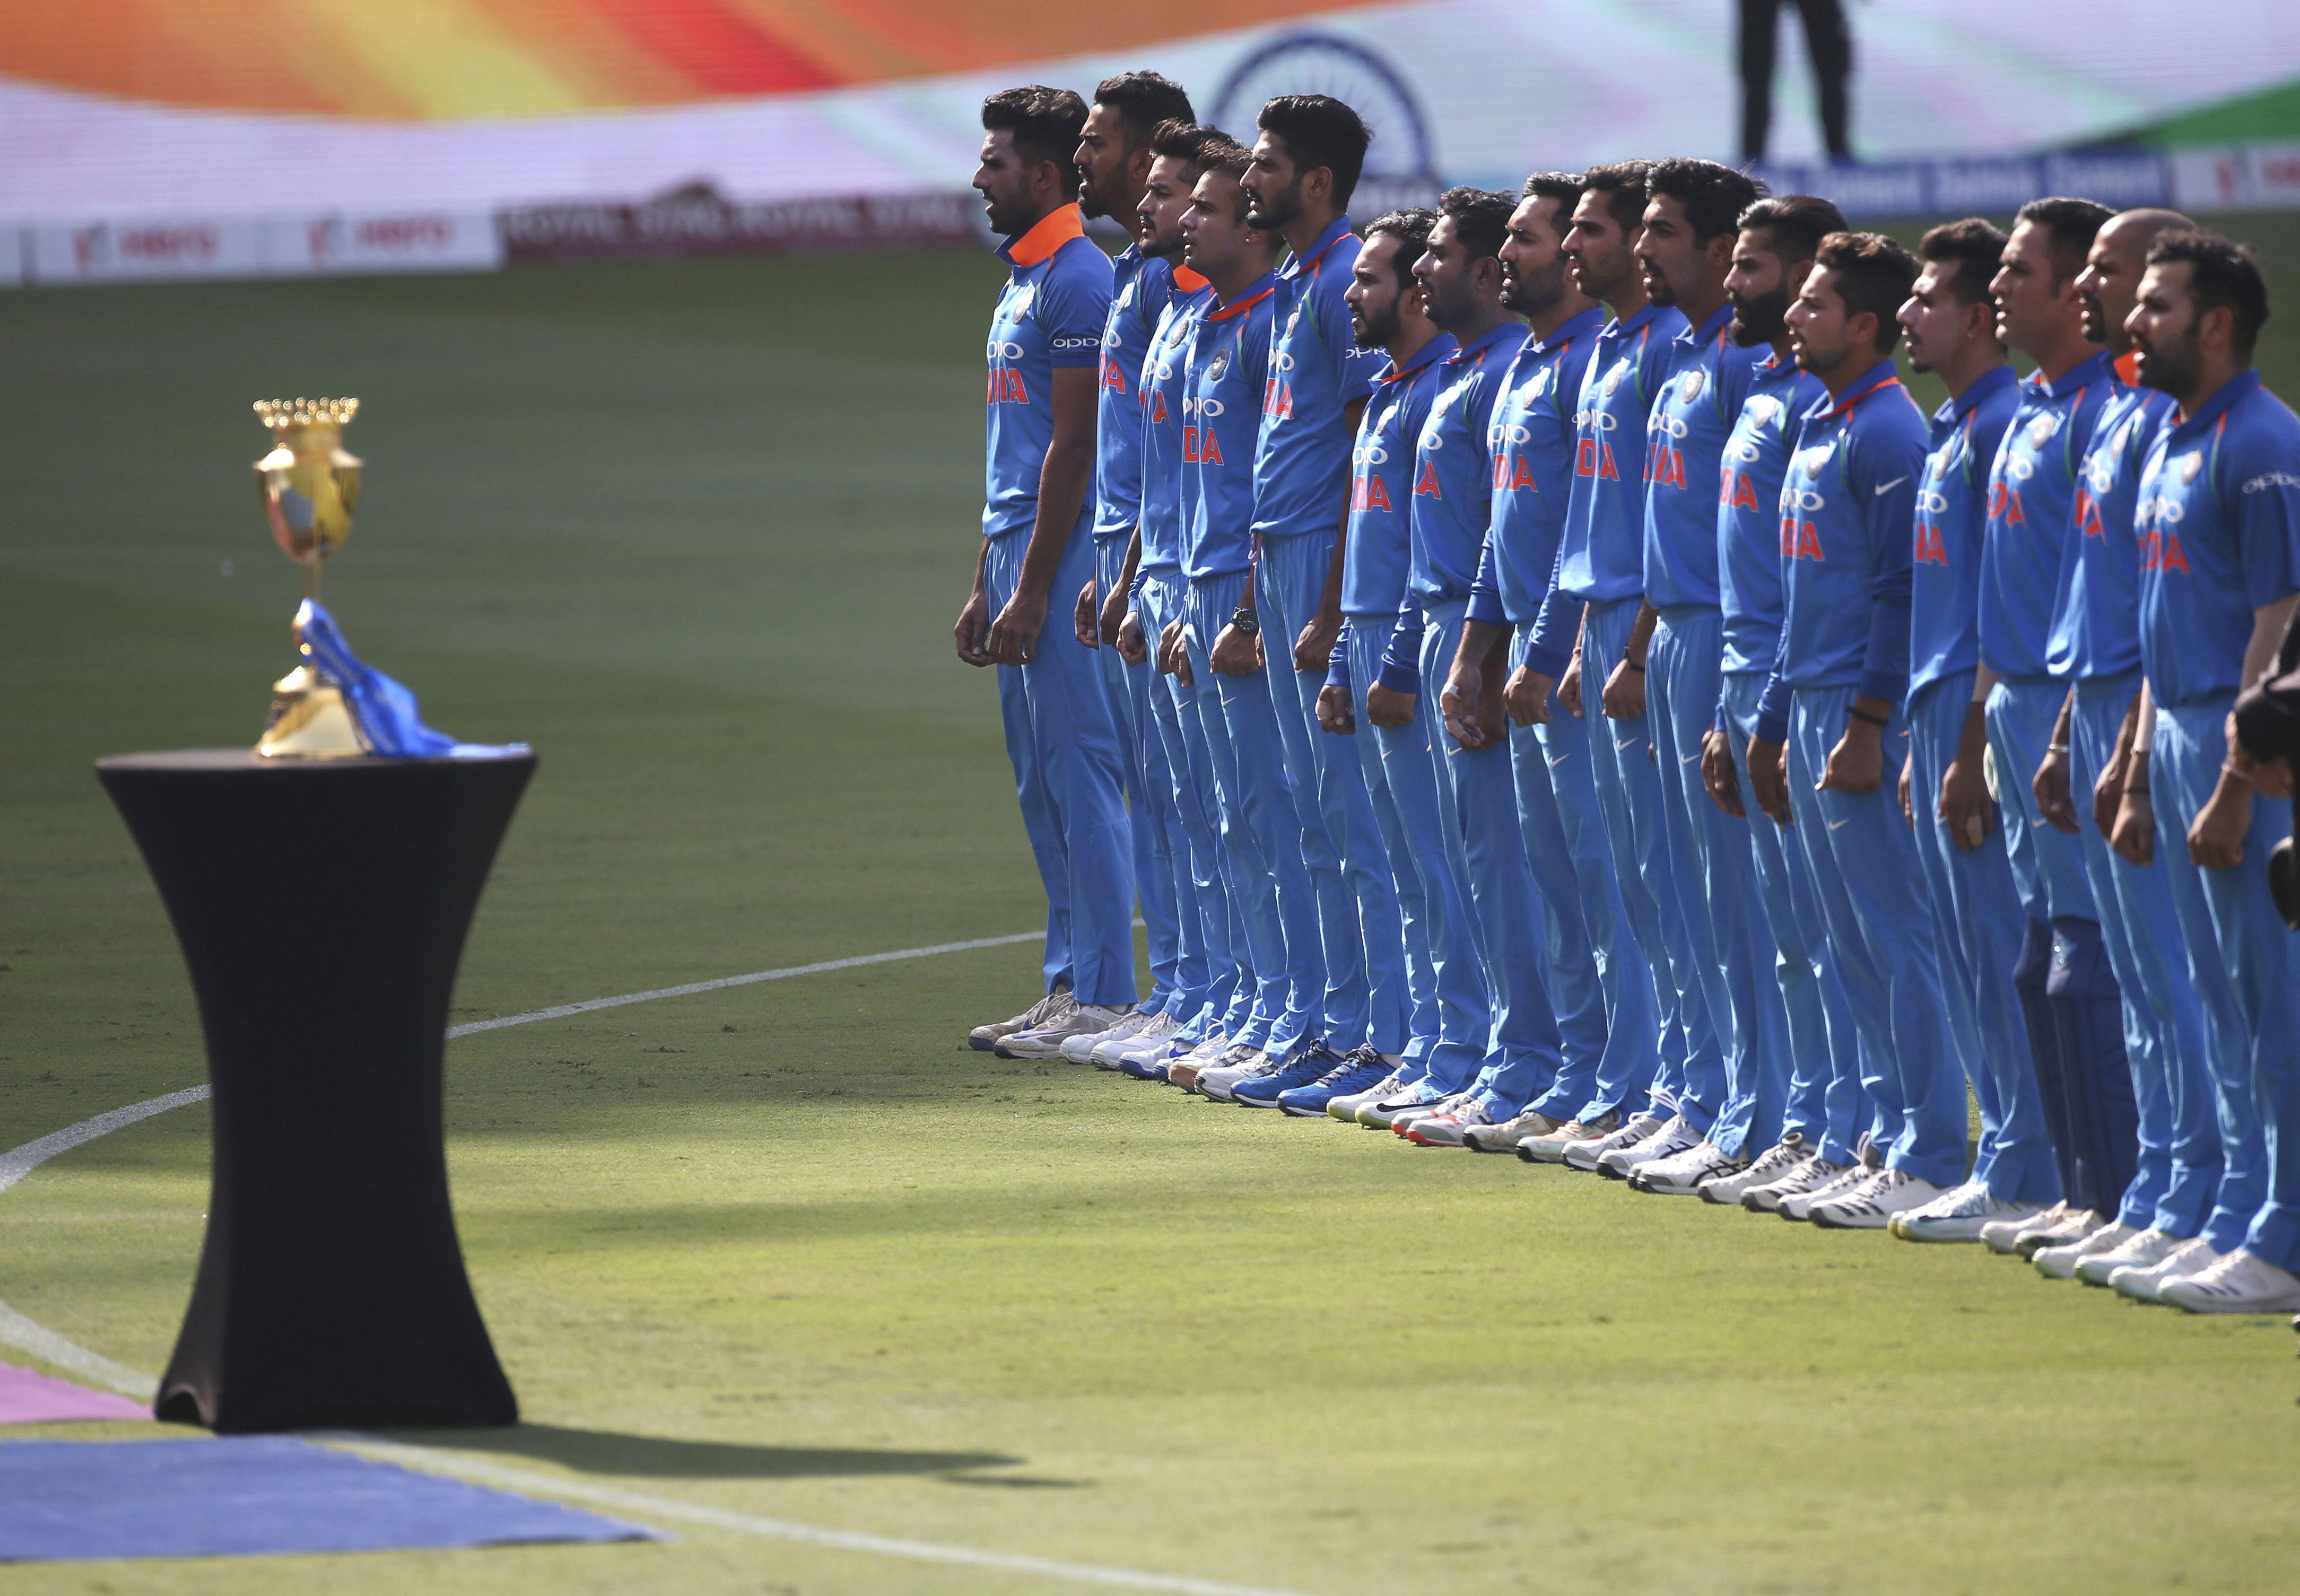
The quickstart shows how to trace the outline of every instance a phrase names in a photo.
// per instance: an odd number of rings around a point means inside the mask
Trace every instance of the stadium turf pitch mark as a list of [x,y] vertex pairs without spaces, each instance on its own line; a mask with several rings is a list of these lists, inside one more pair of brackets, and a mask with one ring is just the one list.
[[[313,1434],[380,1459],[536,1493],[614,1507],[643,1516],[829,1548],[1113,1588],[1163,1592],[1171,1596],[1299,1596],[1295,1592],[1167,1574],[1046,1559],[848,1531],[723,1509],[660,1496],[577,1482],[351,1432]],[[564,1005],[452,1027],[453,1037],[628,1004],[807,975],[1037,940],[1043,933],[1032,932],[860,956]],[[0,1302],[0,1342],[144,1401],[156,1397],[157,1379],[82,1348]],[[4,1191],[46,1160],[104,1135],[211,1095],[203,1085],[100,1114],[0,1154],[0,1191]]]

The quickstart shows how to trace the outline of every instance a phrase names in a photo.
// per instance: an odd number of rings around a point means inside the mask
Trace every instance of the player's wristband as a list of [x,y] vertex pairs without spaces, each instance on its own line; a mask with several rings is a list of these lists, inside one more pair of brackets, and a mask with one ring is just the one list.
[[1621,661],[1629,669],[1637,674],[1645,674],[1647,667],[1629,658],[1625,652]]
[[2050,754],[2068,754],[2071,751],[2070,744],[2063,743],[2048,744],[2046,752]]
[[1881,729],[1888,725],[1888,719],[1877,716],[1862,711],[1856,706],[1852,706],[1847,710],[1852,718],[1857,720]]

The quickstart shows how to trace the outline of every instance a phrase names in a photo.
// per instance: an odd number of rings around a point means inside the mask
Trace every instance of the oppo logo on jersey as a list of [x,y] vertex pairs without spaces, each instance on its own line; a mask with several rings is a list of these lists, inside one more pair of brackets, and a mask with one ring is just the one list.
[[1575,424],[1577,429],[1590,428],[1599,432],[1609,432],[1617,428],[1620,421],[1611,412],[1601,410],[1583,410],[1576,412]]
[[1352,461],[1354,466],[1379,466],[1386,463],[1388,458],[1387,451],[1379,445],[1365,445],[1354,447],[1352,453]]
[[2280,471],[2273,471],[2250,478],[2244,483],[2240,490],[2241,494],[2247,495],[2279,487],[2289,488],[2300,488],[2300,477]]
[[1067,337],[1052,340],[1052,347],[1056,350],[1083,350],[1098,349],[1103,345],[1099,337]]
[[1182,412],[1186,417],[1193,416],[1212,419],[1221,416],[1225,410],[1223,403],[1216,399],[1190,396],[1184,396],[1181,405]]
[[2007,456],[2004,462],[2005,474],[2016,481],[2027,482],[2034,474],[2035,467],[2032,461],[2017,454]]
[[1488,447],[1497,447],[1504,444],[1522,445],[1531,441],[1529,429],[1521,425],[1512,424],[1506,426],[1497,423],[1489,427],[1488,436]]
[[1290,353],[1283,351],[1276,351],[1271,355],[1269,364],[1271,370],[1279,372],[1288,372],[1296,368],[1295,359]]
[[1684,420],[1656,411],[1649,419],[1647,428],[1648,434],[1658,433],[1680,441],[1688,436],[1689,428]]
[[990,361],[1007,360],[1020,360],[1025,357],[1025,352],[1020,344],[993,339],[987,345],[987,359]]

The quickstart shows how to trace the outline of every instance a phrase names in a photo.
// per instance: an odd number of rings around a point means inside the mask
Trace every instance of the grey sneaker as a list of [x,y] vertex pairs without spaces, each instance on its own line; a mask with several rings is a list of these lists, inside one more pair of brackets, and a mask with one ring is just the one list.
[[1596,1172],[1603,1157],[1621,1148],[1638,1145],[1660,1134],[1671,1123],[1668,1118],[1656,1114],[1644,1113],[1637,1116],[1599,1141],[1577,1143],[1566,1149],[1563,1160],[1569,1168],[1586,1172]]
[[2077,1263],[2084,1258],[2110,1251],[2140,1233],[2136,1228],[2119,1223],[2104,1224],[2077,1241],[2040,1248],[2030,1255],[2031,1266],[2048,1278],[2069,1279],[2074,1276]]
[[1621,1127],[1620,1113],[1614,1110],[1592,1121],[1575,1119],[1549,1132],[1521,1138],[1515,1149],[1521,1160],[1536,1163],[1564,1163],[1570,1149],[1580,1144],[1602,1142]]
[[1058,987],[1029,1010],[1004,1022],[993,1022],[974,1027],[969,1034],[968,1045],[975,1051],[991,1052],[1008,1035],[1035,1027],[1049,1021],[1059,1006],[1070,1002],[1070,988]]
[[1063,1043],[1081,1034],[1097,1035],[1108,1030],[1128,1013],[1127,1009],[1067,1002],[1039,1026],[1007,1035],[992,1049],[996,1056],[1012,1060],[1061,1060]]
[[1462,1145],[1479,1152],[1508,1153],[1516,1151],[1521,1141],[1549,1135],[1565,1124],[1537,1111],[1528,1110],[1506,1121],[1485,1123],[1464,1127]]
[[1814,1157],[1813,1150],[1804,1140],[1800,1133],[1791,1132],[1780,1142],[1735,1173],[1714,1176],[1700,1184],[1696,1193],[1707,1202],[1722,1205],[1739,1205],[1747,1191],[1776,1181]]
[[2112,1249],[2078,1259],[2074,1267],[2074,1276],[2084,1284],[2106,1287],[2116,1271],[2121,1268],[2151,1267],[2184,1244],[2186,1240],[2153,1226],[2135,1233]]

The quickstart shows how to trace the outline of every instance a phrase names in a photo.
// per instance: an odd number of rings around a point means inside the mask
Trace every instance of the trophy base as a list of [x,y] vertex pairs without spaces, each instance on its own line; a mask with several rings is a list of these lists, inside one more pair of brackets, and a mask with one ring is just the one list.
[[306,667],[299,667],[274,685],[272,704],[266,727],[254,752],[260,757],[321,759],[359,757],[371,752],[338,690]]

